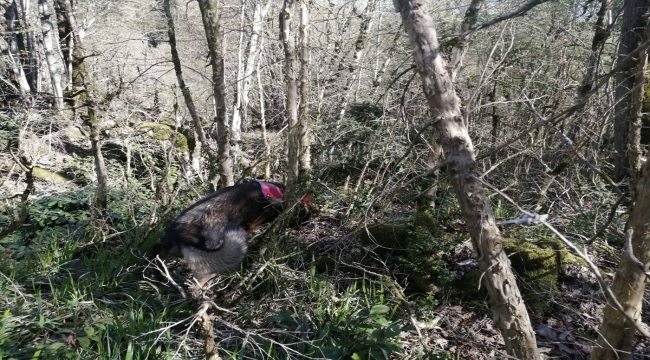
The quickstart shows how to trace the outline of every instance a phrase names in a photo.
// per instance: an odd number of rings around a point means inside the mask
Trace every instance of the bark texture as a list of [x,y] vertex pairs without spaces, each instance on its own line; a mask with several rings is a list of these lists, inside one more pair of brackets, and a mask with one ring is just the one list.
[[540,358],[530,321],[507,256],[503,251],[502,238],[494,220],[493,213],[488,203],[482,183],[476,178],[480,176],[475,159],[474,149],[460,110],[460,100],[457,95],[444,61],[440,55],[438,41],[433,20],[426,11],[421,0],[394,0],[395,9],[400,12],[413,49],[413,55],[416,62],[437,134],[439,135],[448,165],[448,171],[475,247],[479,253],[478,263],[484,274],[484,282],[489,292],[492,304],[493,319],[502,333],[508,354],[519,359],[536,359]]
[[[608,305],[605,309],[598,342],[598,347],[592,351],[592,360],[608,360],[628,358],[633,349],[635,337],[635,326],[629,322],[621,312]],[[630,217],[628,228],[633,229],[632,244],[633,255],[641,262],[646,270],[650,265],[650,162],[646,162],[643,167],[640,179],[636,186],[636,197],[635,206]],[[640,319],[646,280],[646,276],[643,270],[627,256],[622,256],[614,281],[612,288],[613,293],[628,314],[635,319]]]
[[198,0],[209,49],[212,78],[213,93],[215,104],[215,111],[214,124],[211,132],[211,136],[216,139],[218,148],[218,155],[220,166],[220,173],[226,186],[234,185],[234,178],[232,160],[230,152],[230,143],[226,110],[224,64],[221,29],[218,20],[218,10],[216,1],[212,0]]
[[298,181],[299,169],[299,156],[300,140],[296,135],[296,127],[298,123],[298,89],[295,71],[296,54],[295,53],[295,40],[292,34],[292,16],[293,0],[284,0],[283,8],[280,13],[280,36],[282,43],[285,56],[284,71],[285,75],[286,95],[286,107],[289,133],[288,152],[287,187],[288,192],[292,193],[295,188]]
[[[615,172],[614,176],[616,181],[620,181],[630,175],[628,151],[630,121],[636,118],[638,114],[634,104],[637,100],[639,88],[638,79],[635,75],[639,62],[643,56],[639,56],[632,61],[628,61],[616,76],[614,139],[615,154],[614,159]],[[650,0],[629,0],[624,2],[624,10],[621,31],[621,38],[618,50],[618,56],[619,62],[638,47],[642,40],[648,23],[648,12]]]
[[13,1],[5,8],[4,17],[6,22],[3,30],[6,30],[6,39],[6,43],[0,43],[0,50],[2,50],[2,55],[7,56],[16,82],[21,96],[25,96],[31,93],[33,89],[31,88],[21,61],[20,53],[25,50],[23,45],[22,47],[22,38],[18,38],[22,32],[20,27],[19,12],[18,7],[15,1]]
[[298,137],[299,147],[299,182],[304,183],[308,181],[311,168],[311,160],[309,130],[309,95],[310,91],[309,86],[309,44],[308,30],[309,14],[306,0],[300,0],[300,36],[300,96],[299,117],[294,136]]
[[57,54],[54,52],[53,47],[54,17],[50,5],[47,0],[38,0],[38,8],[41,19],[41,25],[42,29],[44,50],[46,61],[48,66],[54,99],[54,107],[57,111],[63,109],[63,93],[61,81],[60,67]]
[[72,95],[71,104],[74,109],[80,108],[86,110],[85,114],[80,114],[84,124],[90,129],[91,150],[93,155],[97,183],[91,212],[94,218],[102,217],[107,207],[107,171],[102,151],[101,126],[101,120],[97,114],[98,105],[93,80],[86,66],[85,59],[91,55],[84,52],[74,12],[70,0],[61,0],[59,6],[55,9],[62,14],[57,14],[57,18],[65,20],[65,25],[70,31],[69,35],[75,47],[70,49],[72,55],[71,60],[72,68],[71,79]]

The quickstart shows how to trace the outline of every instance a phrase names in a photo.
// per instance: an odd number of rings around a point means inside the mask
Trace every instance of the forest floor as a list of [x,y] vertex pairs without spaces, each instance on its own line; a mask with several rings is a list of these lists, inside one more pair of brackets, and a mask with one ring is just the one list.
[[[427,212],[436,222],[425,232],[421,216],[409,202],[397,199],[367,217],[368,212],[356,210],[351,199],[334,203],[335,195],[320,197],[321,214],[300,229],[268,235],[262,228],[252,239],[251,251],[240,269],[215,279],[206,294],[220,309],[211,311],[215,321],[215,338],[224,358],[283,359],[287,358],[505,359],[503,341],[491,318],[488,295],[480,284],[475,255],[452,197],[438,208]],[[48,191],[39,191],[31,200],[29,221],[19,230],[0,241],[2,256],[0,262],[0,357],[9,359],[56,358],[115,359],[201,358],[203,339],[187,289],[189,273],[180,258],[165,262],[177,286],[162,278],[148,252],[174,216],[191,202],[193,194],[174,200],[168,213],[161,212],[145,184],[111,189],[108,216],[101,225],[89,222],[88,200],[94,189],[87,187],[63,191],[49,184]],[[542,353],[553,359],[588,359],[601,322],[604,298],[594,276],[579,261],[561,265],[554,287],[541,291],[529,273],[520,274],[519,279]],[[620,254],[601,241],[584,247],[610,282]],[[549,235],[537,228],[504,228],[504,238],[539,239]],[[396,251],[382,242],[413,236],[411,245],[419,251]],[[650,341],[638,337],[634,359],[650,358]],[[427,281],[422,263],[445,284],[437,286]],[[386,235],[385,224],[392,228]]]

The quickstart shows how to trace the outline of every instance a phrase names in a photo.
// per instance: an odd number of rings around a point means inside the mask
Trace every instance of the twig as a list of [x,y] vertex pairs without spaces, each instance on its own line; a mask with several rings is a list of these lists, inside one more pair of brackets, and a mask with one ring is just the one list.
[[625,238],[625,252],[628,257],[646,276],[650,276],[650,272],[646,266],[639,260],[634,256],[633,251],[631,240],[635,229],[629,228],[626,233]]
[[[560,137],[567,147],[573,151],[573,155],[577,157],[579,161],[585,165],[595,173],[612,188],[613,191],[619,196],[623,196],[623,193],[613,180],[605,173],[596,166],[589,161],[580,153],[579,148],[575,146],[572,140],[563,132],[558,129],[550,128],[558,132]],[[528,105],[533,113],[542,121],[545,121],[544,117],[537,111],[532,101],[527,101]]]
[[590,245],[594,243],[597,238],[604,233],[604,232],[609,226],[612,222],[616,214],[616,212],[619,206],[623,201],[625,198],[625,196],[620,196],[616,203],[612,206],[612,209],[611,209],[607,220],[596,233],[596,234],[591,237],[586,243]]
[[477,161],[491,156],[508,147],[513,143],[525,137],[529,133],[539,128],[547,126],[554,126],[558,124],[563,120],[571,116],[576,112],[585,106],[589,99],[605,85],[609,82],[610,78],[619,73],[624,66],[627,66],[629,61],[636,58],[640,52],[644,51],[650,47],[650,39],[641,44],[618,63],[609,73],[602,76],[585,96],[570,107],[550,118],[531,126],[524,130],[518,135],[506,141],[492,150],[477,157]]
[[[609,305],[621,312],[628,321],[645,337],[650,338],[650,331],[645,324],[634,318],[625,311],[623,307],[617,299],[610,288],[601,275],[597,266],[569,240],[550,224],[544,220],[538,221],[550,230],[569,248],[578,256],[586,262],[599,283],[606,296],[606,299]],[[535,214],[529,212],[520,207],[520,206],[509,197],[495,187],[479,178],[472,176],[476,179],[503,197],[520,211],[530,216],[535,216]]]
[[181,286],[177,284],[170,274],[168,269],[166,265],[162,259],[157,255],[155,259],[160,265],[161,266],[157,266],[157,268],[164,277],[178,290],[182,297],[182,298],[187,299],[187,296],[184,290]]

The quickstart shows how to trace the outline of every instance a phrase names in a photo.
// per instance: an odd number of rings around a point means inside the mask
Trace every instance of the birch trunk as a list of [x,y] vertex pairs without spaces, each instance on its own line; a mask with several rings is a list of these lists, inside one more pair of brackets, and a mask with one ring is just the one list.
[[300,27],[299,31],[300,43],[300,96],[299,117],[296,129],[296,136],[300,145],[298,150],[299,160],[299,181],[302,185],[307,182],[309,178],[311,167],[310,140],[309,133],[309,96],[310,92],[309,85],[309,45],[308,28],[309,16],[307,4],[307,0],[300,0]]
[[63,109],[63,94],[61,82],[60,68],[56,54],[53,49],[53,38],[54,24],[52,20],[53,15],[50,8],[47,0],[38,0],[38,7],[41,20],[45,58],[47,63],[51,81],[54,99],[54,107],[57,111]]
[[484,273],[484,283],[488,290],[492,304],[493,319],[503,335],[506,349],[509,355],[519,359],[540,359],[532,326],[508,259],[502,248],[502,238],[487,200],[481,181],[477,179],[480,175],[475,159],[474,149],[460,110],[460,100],[456,93],[445,63],[441,56],[433,20],[425,11],[422,0],[393,0],[396,10],[400,12],[413,49],[413,55],[416,62],[437,134],[439,135],[446,158],[449,162],[448,169],[450,178],[462,210],[475,247],[479,255],[478,261],[481,269]]
[[237,63],[236,88],[233,101],[233,113],[231,125],[233,145],[233,156],[236,160],[239,155],[239,144],[241,140],[242,114],[242,100],[241,96],[242,92],[244,76],[243,55],[244,27],[245,0],[242,0],[240,10],[240,26],[239,31],[240,33],[238,50]]

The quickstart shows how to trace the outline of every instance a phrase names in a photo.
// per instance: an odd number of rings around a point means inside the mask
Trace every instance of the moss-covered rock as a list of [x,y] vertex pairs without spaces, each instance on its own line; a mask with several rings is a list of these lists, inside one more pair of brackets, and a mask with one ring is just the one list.
[[182,132],[177,131],[169,125],[162,124],[156,123],[145,123],[139,126],[139,130],[145,132],[155,139],[158,140],[173,140],[176,148],[181,152],[189,152],[189,143],[187,138]]
[[514,271],[521,277],[520,287],[527,305],[534,313],[545,314],[555,310],[549,299],[559,294],[557,284],[559,276],[567,266],[576,262],[584,263],[583,261],[570,254],[563,243],[556,239],[549,239],[533,242],[517,239],[505,238],[504,243],[504,249],[510,260]]
[[68,180],[62,175],[53,171],[40,167],[34,166],[32,170],[33,176],[39,179],[51,182],[57,184],[65,183]]

